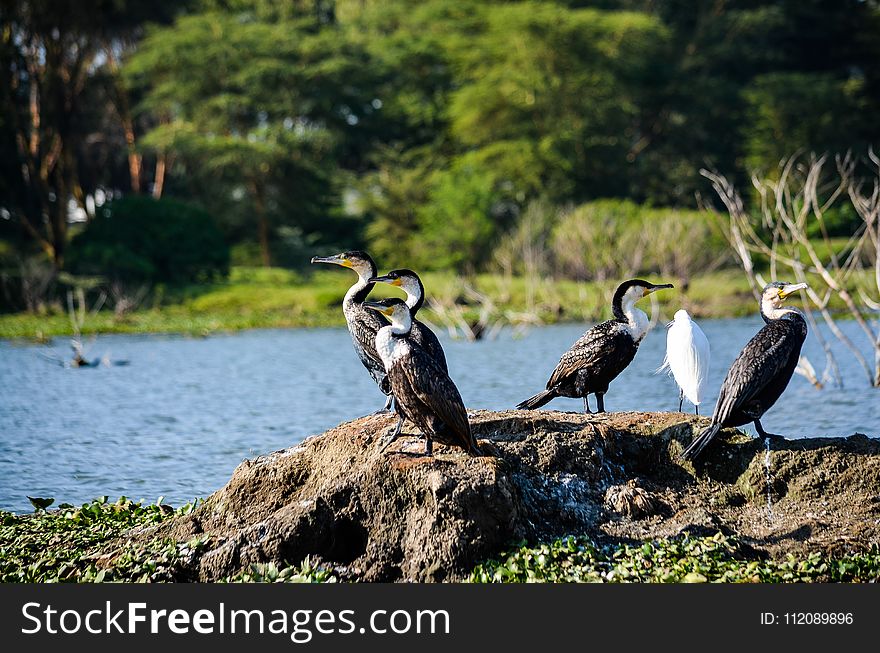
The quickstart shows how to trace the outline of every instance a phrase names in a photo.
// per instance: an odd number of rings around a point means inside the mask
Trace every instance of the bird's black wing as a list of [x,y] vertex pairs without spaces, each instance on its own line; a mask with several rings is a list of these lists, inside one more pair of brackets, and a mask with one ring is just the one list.
[[390,323],[376,312],[359,305],[352,313],[352,319],[349,325],[349,329],[352,336],[364,349],[367,355],[374,360],[382,361],[376,349],[376,337],[378,330]]
[[[463,447],[469,450],[475,446],[463,401],[455,384],[423,348],[411,343],[411,355],[401,359],[391,367],[388,373],[398,401],[406,404],[413,398],[444,423],[449,430],[453,432]],[[414,411],[407,407],[408,415],[415,421],[420,422]]]
[[805,335],[800,324],[787,320],[776,320],[764,326],[745,346],[728,371],[721,388],[712,421],[716,423],[722,424],[759,395],[782,372],[790,365],[792,357],[798,357]]
[[[376,349],[376,335],[379,329],[385,326],[389,323],[377,313],[357,304],[349,313],[348,327],[356,352],[362,363],[381,387],[386,374],[384,366]],[[386,388],[382,388],[383,392],[389,393]]]
[[428,353],[444,372],[448,372],[448,367],[444,351],[439,340],[432,330],[426,324],[414,319],[412,332],[414,341],[424,349]]
[[598,368],[599,364],[604,365],[615,363],[614,367],[625,368],[632,360],[638,347],[624,330],[619,322],[613,320],[597,325],[589,330],[564,353],[546,385],[549,390],[583,369]]

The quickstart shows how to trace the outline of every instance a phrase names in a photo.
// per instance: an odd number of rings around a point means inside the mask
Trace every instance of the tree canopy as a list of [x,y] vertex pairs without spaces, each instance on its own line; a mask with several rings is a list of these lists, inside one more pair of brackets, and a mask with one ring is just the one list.
[[538,199],[560,207],[605,198],[625,199],[657,206],[694,208],[696,194],[708,189],[698,170],[708,164],[741,181],[754,170],[774,171],[780,159],[797,151],[861,151],[880,142],[880,5],[874,0],[567,0],[550,1],[402,0],[194,0],[184,3],[132,3],[106,0],[60,3],[13,0],[0,4],[0,236],[24,252],[42,252],[62,267],[71,226],[94,219],[102,202],[128,194],[178,199],[205,209],[221,229],[236,261],[300,266],[314,248],[367,246],[390,262],[473,270],[485,266],[500,235],[515,229],[523,209]]

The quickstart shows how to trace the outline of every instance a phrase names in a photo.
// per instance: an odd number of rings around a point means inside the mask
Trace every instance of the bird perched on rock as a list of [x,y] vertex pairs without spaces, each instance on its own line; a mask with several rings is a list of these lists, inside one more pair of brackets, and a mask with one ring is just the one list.
[[612,303],[613,319],[597,325],[589,330],[563,355],[547,383],[545,390],[519,404],[518,409],[536,409],[558,396],[583,397],[585,412],[590,413],[588,394],[596,394],[598,412],[604,412],[604,396],[611,382],[631,363],[649,327],[648,315],[634,305],[642,298],[660,289],[673,288],[672,284],[655,284],[639,279],[622,282],[615,291]]
[[721,387],[710,425],[691,442],[680,456],[685,459],[696,459],[723,427],[734,427],[753,422],[760,436],[768,437],[760,422],[762,416],[781,397],[797,366],[801,349],[807,334],[807,323],[799,309],[784,306],[785,300],[795,292],[807,287],[806,283],[791,284],[780,282],[773,282],[764,287],[760,302],[760,314],[766,324],[746,345],[731,366]]
[[405,302],[396,298],[375,302],[369,301],[364,304],[366,308],[377,312],[390,320],[390,325],[380,328],[377,334],[375,346],[385,366],[396,402],[396,408],[401,418],[406,418],[415,423],[426,437],[425,454],[431,456],[433,440],[449,445],[461,447],[470,454],[480,455],[469,424],[466,410],[459,392],[455,385],[431,355],[410,337],[413,323],[410,311]]
[[699,325],[694,321],[686,310],[680,309],[674,314],[674,320],[667,325],[667,348],[663,364],[658,371],[669,370],[680,389],[680,397],[679,412],[681,412],[684,396],[695,406],[695,412],[699,415],[699,407],[705,396],[710,360],[710,348],[708,340]]
[[372,258],[366,252],[354,250],[327,257],[312,257],[311,263],[321,263],[337,265],[354,270],[359,277],[345,295],[342,308],[355,350],[359,358],[382,392],[388,397],[383,410],[388,410],[393,399],[390,382],[388,381],[384,365],[375,347],[376,333],[389,323],[374,311],[364,308],[364,301],[375,285],[369,280],[377,275],[377,268]]
[[417,314],[424,304],[425,294],[423,283],[419,277],[414,271],[407,269],[396,269],[382,276],[374,277],[369,281],[376,283],[384,283],[403,289],[407,296],[406,300],[412,319],[412,328],[410,336],[413,341],[427,351],[434,359],[444,372],[449,372],[444,351],[437,337],[431,329],[417,319]]

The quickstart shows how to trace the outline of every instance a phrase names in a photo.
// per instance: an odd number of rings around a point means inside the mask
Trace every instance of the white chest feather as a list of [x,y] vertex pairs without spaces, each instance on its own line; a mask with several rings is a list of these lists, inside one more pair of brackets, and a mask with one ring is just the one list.
[[627,322],[620,327],[632,337],[637,344],[644,338],[648,330],[649,324],[649,320],[646,314],[641,310],[633,306],[625,308],[624,312]]
[[377,333],[376,340],[376,349],[386,369],[390,368],[392,364],[407,354],[409,350],[409,346],[404,338],[394,337],[394,328],[391,326],[382,327]]

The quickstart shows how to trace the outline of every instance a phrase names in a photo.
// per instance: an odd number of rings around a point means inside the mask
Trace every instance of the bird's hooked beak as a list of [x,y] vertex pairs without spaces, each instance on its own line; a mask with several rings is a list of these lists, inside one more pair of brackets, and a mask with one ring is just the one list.
[[311,264],[320,263],[333,264],[345,267],[352,267],[351,263],[342,253],[327,257],[321,257],[315,256],[311,258]]
[[401,279],[398,277],[393,277],[393,278],[388,275],[382,275],[384,276],[373,277],[369,279],[369,283],[386,283],[393,286],[401,286]]
[[673,284],[658,284],[656,285],[652,285],[644,289],[644,296],[646,296],[661,289],[674,288]]
[[791,295],[800,290],[808,288],[808,283],[801,283],[793,284],[789,284],[780,289],[779,294],[779,298],[783,300],[787,299]]
[[389,307],[377,302],[367,301],[363,302],[363,306],[370,309],[380,313],[385,316],[390,317],[393,313],[393,308]]

